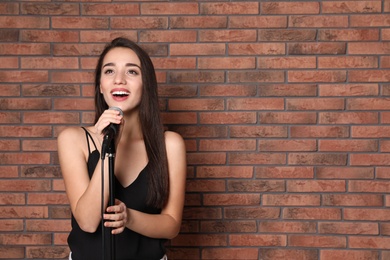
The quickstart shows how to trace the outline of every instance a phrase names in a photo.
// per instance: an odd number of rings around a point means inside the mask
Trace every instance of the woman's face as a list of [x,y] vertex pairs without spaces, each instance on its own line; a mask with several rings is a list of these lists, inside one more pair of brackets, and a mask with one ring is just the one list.
[[140,102],[142,93],[142,78],[140,61],[135,52],[128,48],[120,47],[116,47],[107,53],[103,60],[102,67],[102,71],[100,81],[100,91],[109,107],[118,107],[125,112],[137,108]]

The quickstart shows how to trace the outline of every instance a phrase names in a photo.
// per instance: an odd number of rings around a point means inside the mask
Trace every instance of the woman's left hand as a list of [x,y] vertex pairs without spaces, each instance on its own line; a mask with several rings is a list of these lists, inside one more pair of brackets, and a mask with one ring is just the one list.
[[111,227],[112,229],[112,234],[119,234],[123,232],[126,226],[126,225],[128,218],[128,212],[125,204],[119,200],[117,198],[115,201],[115,205],[107,207],[106,211],[107,213],[103,215],[104,219],[108,221],[104,221],[104,226],[107,227]]

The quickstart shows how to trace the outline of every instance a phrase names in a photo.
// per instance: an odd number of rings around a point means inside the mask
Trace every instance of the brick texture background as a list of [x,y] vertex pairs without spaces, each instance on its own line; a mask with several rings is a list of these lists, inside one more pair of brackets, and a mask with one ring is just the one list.
[[99,54],[106,42],[117,36],[127,36],[145,48],[151,56],[156,67],[164,122],[185,138],[188,152],[188,183],[181,234],[170,242],[169,259],[356,260],[390,260],[390,1],[222,1],[208,1],[44,0],[0,0],[0,259],[65,259],[68,253],[66,241],[70,226],[70,213],[56,153],[56,137],[64,127],[90,124],[93,119],[93,70]]

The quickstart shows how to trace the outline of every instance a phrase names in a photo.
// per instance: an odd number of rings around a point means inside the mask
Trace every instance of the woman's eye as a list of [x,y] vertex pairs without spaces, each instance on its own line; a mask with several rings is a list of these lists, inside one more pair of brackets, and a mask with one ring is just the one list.
[[130,70],[129,69],[128,74],[134,75],[138,75],[139,74],[138,71],[134,70]]
[[113,70],[109,69],[108,69],[104,71],[104,74],[109,74],[113,73]]

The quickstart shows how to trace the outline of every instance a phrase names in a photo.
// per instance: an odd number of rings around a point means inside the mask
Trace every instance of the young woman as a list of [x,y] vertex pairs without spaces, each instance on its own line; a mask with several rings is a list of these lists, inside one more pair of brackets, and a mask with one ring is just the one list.
[[[96,68],[95,85],[95,99],[96,113],[94,125],[85,128],[77,127],[66,128],[58,137],[58,149],[59,159],[72,214],[72,228],[68,240],[71,253],[69,258],[75,260],[102,259],[102,254],[109,250],[102,248],[102,217],[104,224],[115,236],[115,251],[116,259],[134,259],[151,260],[166,259],[164,242],[176,236],[180,230],[185,191],[186,169],[186,155],[184,142],[179,134],[169,131],[165,131],[160,120],[157,91],[157,83],[153,65],[147,53],[133,42],[124,38],[117,38],[107,45],[100,57]],[[104,160],[104,190],[103,195],[105,212],[102,216],[101,204],[102,190],[102,160],[100,154],[104,135],[103,130],[111,124],[119,125],[119,131],[115,138],[115,205],[108,206],[109,196],[109,177],[108,160]]]

